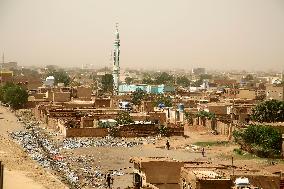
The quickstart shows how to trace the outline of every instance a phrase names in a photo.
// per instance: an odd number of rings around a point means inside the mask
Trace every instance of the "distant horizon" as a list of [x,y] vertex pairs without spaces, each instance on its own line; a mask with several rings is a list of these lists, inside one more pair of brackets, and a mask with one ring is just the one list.
[[142,2],[130,0],[120,2],[113,0],[107,1],[89,0],[81,1],[71,0],[51,1],[39,0],[0,0],[0,52],[5,54],[6,60],[18,62],[20,66],[42,66],[54,64],[63,67],[79,67],[83,64],[93,64],[98,69],[112,64],[110,55],[113,47],[115,28],[115,23],[119,21],[119,29],[121,40],[121,55],[120,68],[152,70],[175,69],[189,70],[195,67],[203,67],[209,70],[244,70],[253,72],[271,70],[276,71],[284,69],[284,1],[280,0],[218,0],[214,1],[208,0],[199,1],[189,0],[181,0],[177,2],[166,0],[158,0],[154,1],[146,0]]
[[[218,69],[209,69],[205,68],[207,73],[218,72],[229,72],[227,73],[235,72],[239,73],[243,72],[248,73],[266,73],[281,74],[281,72],[284,72],[284,69],[283,71],[279,70],[275,70],[271,69],[267,70],[253,70],[235,69],[231,69],[226,70]],[[163,72],[169,72],[178,71],[176,72],[182,71],[191,72],[192,70],[192,68],[186,69],[182,68],[164,69],[158,69],[136,68],[131,68],[127,67],[125,68],[121,68],[121,71],[133,70],[137,71],[148,72],[146,71]],[[40,66],[39,65],[35,65],[23,66],[18,64],[18,67],[21,67],[29,69],[34,68],[44,68],[47,66],[56,66],[58,65],[51,65],[53,64]],[[84,70],[80,66],[76,66],[64,67],[58,66],[59,69],[61,69],[66,70],[64,69],[70,70],[77,69]],[[111,67],[95,67],[93,68],[87,68],[86,70],[93,70],[91,69],[97,70],[101,70],[106,68],[110,70],[113,68]],[[198,67],[192,67],[195,68],[200,68]],[[13,62],[17,62],[15,61],[10,61]]]

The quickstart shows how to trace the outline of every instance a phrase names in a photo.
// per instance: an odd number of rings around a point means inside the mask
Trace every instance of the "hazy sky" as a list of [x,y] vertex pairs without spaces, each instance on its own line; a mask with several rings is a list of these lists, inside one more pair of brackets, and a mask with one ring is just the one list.
[[284,0],[139,0],[9,0],[0,0],[0,52],[4,50],[7,61],[16,61],[21,65],[41,65],[54,64],[62,66],[80,66],[84,64],[94,64],[98,67],[110,66],[110,53],[113,47],[115,23],[119,21],[119,26],[121,41],[121,67],[156,69],[204,67],[211,69],[239,69],[262,70],[269,69],[280,70],[284,68]]

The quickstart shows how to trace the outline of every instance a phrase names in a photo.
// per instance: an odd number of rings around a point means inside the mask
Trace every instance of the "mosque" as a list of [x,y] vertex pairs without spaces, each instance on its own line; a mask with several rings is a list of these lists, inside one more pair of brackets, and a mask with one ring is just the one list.
[[174,86],[158,85],[136,84],[130,84],[132,85],[124,84],[120,84],[120,38],[118,28],[118,24],[116,24],[116,28],[114,45],[113,54],[113,68],[112,72],[113,78],[113,94],[115,95],[119,95],[128,93],[132,93],[138,90],[142,90],[147,93],[158,94],[162,94],[168,92],[174,92],[175,90]]

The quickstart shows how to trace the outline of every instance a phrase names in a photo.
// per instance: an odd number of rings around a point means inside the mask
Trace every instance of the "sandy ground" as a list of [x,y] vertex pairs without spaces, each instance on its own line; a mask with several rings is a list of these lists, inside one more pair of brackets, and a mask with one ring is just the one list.
[[[167,157],[182,161],[205,160],[209,160],[218,154],[214,152],[221,150],[225,153],[225,149],[221,149],[213,151],[209,148],[206,148],[206,157],[202,157],[200,149],[193,151],[190,145],[198,141],[222,141],[226,139],[224,136],[217,136],[209,134],[206,134],[206,132],[199,132],[200,134],[196,133],[192,133],[189,138],[180,137],[160,138],[156,138],[155,144],[150,143],[146,143],[142,145],[129,148],[121,147],[98,147],[80,148],[69,150],[63,150],[62,153],[64,157],[68,157],[72,159],[69,163],[71,164],[73,163],[75,169],[79,170],[84,167],[84,166],[79,163],[74,164],[74,159],[71,157],[87,157],[93,159],[91,165],[93,168],[100,167],[100,171],[105,174],[112,170],[118,171],[123,173],[125,175],[117,176],[119,175],[114,176],[114,183],[113,188],[126,188],[132,186],[133,173],[133,164],[129,163],[130,157]],[[165,148],[166,140],[169,140],[171,146],[169,151]]]
[[29,158],[25,152],[21,149],[19,145],[13,142],[8,136],[8,132],[14,131],[22,129],[21,123],[17,122],[17,119],[13,113],[12,113],[5,107],[0,106],[0,159],[5,166],[4,181],[4,189],[15,189],[19,188],[26,189],[41,189],[46,188],[55,189],[59,189],[68,188],[63,184],[59,180],[42,168],[34,161]]
[[[97,169],[104,174],[114,170],[124,174],[114,176],[114,184],[113,188],[125,188],[132,185],[132,178],[133,166],[129,161],[130,158],[135,156],[144,157],[170,157],[181,161],[204,160],[212,161],[214,163],[227,164],[231,164],[231,158],[234,157],[234,165],[246,167],[254,169],[260,169],[268,171],[272,173],[278,171],[284,170],[284,162],[281,160],[273,160],[254,157],[250,155],[237,155],[232,150],[239,147],[232,143],[209,146],[205,146],[205,157],[201,157],[200,148],[194,151],[195,147],[191,145],[197,142],[204,142],[225,141],[228,139],[224,136],[214,135],[208,132],[202,127],[192,127],[187,130],[187,138],[182,137],[156,138],[154,144],[145,142],[143,145],[135,146],[130,148],[120,147],[98,147],[80,148],[69,150],[62,150],[61,153],[68,162],[75,170],[82,171],[86,166],[90,166],[94,169]],[[5,189],[24,188],[40,189],[45,188],[68,188],[63,184],[54,176],[42,168],[35,162],[29,158],[23,150],[8,137],[7,131],[19,130],[22,129],[21,125],[17,122],[17,118],[9,111],[5,108],[0,106],[0,158],[5,165]],[[169,150],[165,149],[166,140],[169,140],[171,146]],[[80,160],[81,157],[90,159],[87,165]],[[63,138],[59,135],[53,139],[60,141]],[[89,186],[81,188],[93,188]]]

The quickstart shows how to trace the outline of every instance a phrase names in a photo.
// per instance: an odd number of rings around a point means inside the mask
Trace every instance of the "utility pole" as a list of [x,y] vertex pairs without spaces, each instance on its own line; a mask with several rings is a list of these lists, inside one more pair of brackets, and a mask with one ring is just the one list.
[[4,181],[3,183],[4,179],[3,180],[4,177],[4,166],[0,160],[0,189],[3,189]]
[[234,177],[234,160],[233,155],[231,160],[232,160],[231,164],[232,162],[232,173]]

